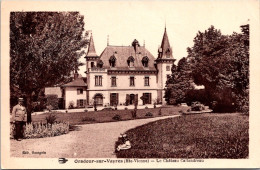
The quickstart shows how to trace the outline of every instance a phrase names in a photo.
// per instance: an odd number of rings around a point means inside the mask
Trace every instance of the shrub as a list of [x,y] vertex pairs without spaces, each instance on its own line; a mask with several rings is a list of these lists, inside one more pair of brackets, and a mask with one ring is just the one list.
[[147,105],[145,108],[146,109],[148,109]]
[[148,112],[144,115],[147,117],[153,117],[153,114],[150,112]]
[[47,116],[45,117],[47,118],[45,118],[47,122],[47,124],[52,124],[50,125],[54,124],[57,118],[57,116],[52,112]]
[[69,104],[69,109],[73,109],[75,104],[74,101],[70,101]]
[[85,108],[84,112],[88,112],[87,108],[86,110]]
[[50,112],[52,109],[53,111],[53,106],[52,105],[48,105],[47,107],[46,105],[46,109]]
[[58,108],[59,100],[57,95],[47,95],[46,98],[47,102],[46,103],[47,106],[51,105],[53,108],[54,109],[58,109],[59,107]]
[[81,121],[84,122],[95,122],[96,121],[95,118],[85,117],[83,117]]
[[122,120],[121,119],[121,116],[117,114],[111,119],[118,121]]
[[127,106],[126,108],[125,106],[125,110],[128,110]]
[[68,133],[69,131],[69,123],[55,123],[51,125],[52,124],[44,124],[37,122],[39,123],[32,123],[26,124],[24,133],[24,137],[27,138],[35,138],[50,137],[57,136]]

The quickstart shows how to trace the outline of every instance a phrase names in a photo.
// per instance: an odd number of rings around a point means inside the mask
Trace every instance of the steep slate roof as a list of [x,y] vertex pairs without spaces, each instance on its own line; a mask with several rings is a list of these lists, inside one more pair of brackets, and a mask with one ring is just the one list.
[[[110,57],[114,55],[116,59],[116,64],[115,68],[111,68],[111,70],[149,70],[156,71],[154,64],[154,60],[155,60],[154,56],[143,46],[139,46],[136,48],[137,50],[135,51],[135,48],[132,46],[107,46],[102,53],[100,57],[104,64],[103,65],[104,68],[110,68],[110,64],[109,61]],[[134,67],[129,69],[127,61],[130,56],[132,56],[134,59]],[[142,60],[144,56],[147,56],[149,60],[147,68],[143,67]]]
[[95,50],[94,42],[92,34],[91,35],[89,45],[88,51],[86,56],[89,57],[98,57]]
[[160,47],[162,51],[160,52],[159,53],[159,58],[166,58],[166,55],[170,56],[170,58],[173,58],[172,53],[172,49],[171,49],[167,33],[166,28],[165,26],[165,31],[163,37],[162,42]]
[[83,78],[78,78],[74,80],[73,81],[66,84],[62,85],[62,87],[87,87],[87,85],[84,81]]

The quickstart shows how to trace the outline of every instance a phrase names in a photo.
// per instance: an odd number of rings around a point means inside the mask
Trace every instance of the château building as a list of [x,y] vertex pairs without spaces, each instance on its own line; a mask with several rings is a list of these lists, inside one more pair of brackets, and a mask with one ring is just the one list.
[[86,79],[84,82],[83,78],[77,78],[73,81],[62,86],[63,90],[63,95],[65,103],[65,108],[69,107],[71,101],[73,101],[77,107],[84,107],[87,105],[92,105],[95,100],[97,105],[123,105],[125,104],[130,105],[134,104],[134,100],[138,100],[138,105],[148,104],[152,104],[155,102],[165,104],[164,95],[164,90],[167,78],[171,73],[171,67],[175,60],[173,57],[166,29],[165,29],[161,44],[158,50],[158,55],[156,59],[145,47],[140,45],[136,39],[132,42],[131,46],[120,46],[108,45],[99,56],[96,52],[93,35],[91,33],[88,51],[86,57]]

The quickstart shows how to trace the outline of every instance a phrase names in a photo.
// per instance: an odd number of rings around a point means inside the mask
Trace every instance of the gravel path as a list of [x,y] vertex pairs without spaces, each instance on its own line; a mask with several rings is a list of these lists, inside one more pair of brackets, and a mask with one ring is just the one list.
[[[180,115],[174,115],[172,116],[158,117],[154,118],[133,120],[116,122],[105,123],[89,124],[79,126],[79,130],[69,132],[68,134],[54,137],[43,138],[33,139],[28,139],[20,141],[11,140],[11,156],[16,157],[25,157],[58,158],[64,157],[67,158],[114,158],[117,156],[113,153],[114,151],[115,143],[117,140],[120,133],[124,133],[128,130],[147,123],[158,120],[172,117],[176,117]],[[28,154],[24,154],[22,153],[28,151]],[[46,152],[40,155],[39,152]]]

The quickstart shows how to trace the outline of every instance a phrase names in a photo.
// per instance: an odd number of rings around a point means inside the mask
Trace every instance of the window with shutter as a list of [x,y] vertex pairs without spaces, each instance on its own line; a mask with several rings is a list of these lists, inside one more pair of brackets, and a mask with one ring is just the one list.
[[130,95],[128,94],[126,94],[126,105],[129,105],[130,101]]
[[77,107],[80,107],[80,100],[77,100]]
[[135,86],[135,80],[134,82],[135,77],[131,76],[133,77],[130,77],[130,86]]
[[80,103],[79,106],[82,107],[83,107],[84,103],[83,99],[80,99]]
[[135,97],[135,101],[137,104],[138,106],[138,94],[136,94]]
[[95,76],[95,86],[102,86],[102,76]]
[[151,95],[153,94],[149,93],[149,104],[151,104],[152,95],[151,97]]
[[111,86],[114,87],[116,86],[116,77],[111,77]]
[[80,95],[78,94],[83,94],[83,89],[77,89],[77,94]]
[[117,92],[116,94],[116,103],[118,106],[119,102],[119,96]]
[[144,85],[147,86],[151,85],[149,83],[149,77],[147,76],[143,79],[145,79]]

